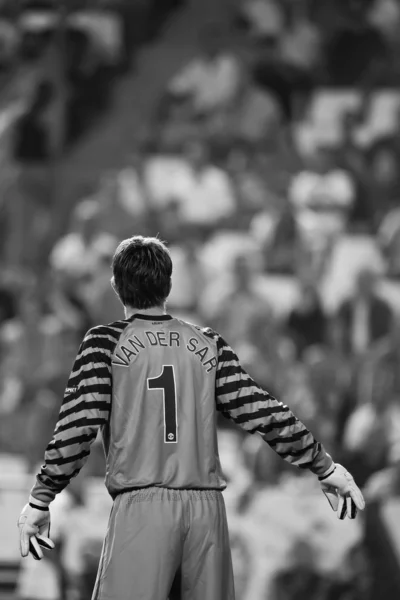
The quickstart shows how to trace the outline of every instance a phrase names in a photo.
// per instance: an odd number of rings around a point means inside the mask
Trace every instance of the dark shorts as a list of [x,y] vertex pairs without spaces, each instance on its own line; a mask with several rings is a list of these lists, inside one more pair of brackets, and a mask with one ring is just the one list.
[[224,499],[221,491],[207,490],[178,490],[153,487],[120,494],[115,500],[111,513],[92,600],[167,600],[176,575],[179,570],[181,578],[181,600],[234,600],[234,588],[231,555]]

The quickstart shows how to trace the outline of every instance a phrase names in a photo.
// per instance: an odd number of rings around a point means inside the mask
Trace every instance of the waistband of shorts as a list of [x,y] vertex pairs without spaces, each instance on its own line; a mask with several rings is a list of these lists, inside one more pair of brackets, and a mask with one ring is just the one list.
[[152,500],[180,501],[185,498],[192,500],[206,500],[215,501],[222,497],[222,490],[218,489],[202,489],[186,488],[182,489],[161,487],[157,486],[147,486],[149,487],[124,489],[113,497],[114,500],[123,495],[129,495],[128,503],[140,502]]

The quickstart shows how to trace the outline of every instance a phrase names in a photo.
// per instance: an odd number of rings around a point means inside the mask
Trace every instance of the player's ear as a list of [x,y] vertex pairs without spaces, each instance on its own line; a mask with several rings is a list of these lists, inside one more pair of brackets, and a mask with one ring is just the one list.
[[116,287],[115,282],[114,276],[113,276],[110,281],[111,286],[118,298],[121,302],[122,302]]

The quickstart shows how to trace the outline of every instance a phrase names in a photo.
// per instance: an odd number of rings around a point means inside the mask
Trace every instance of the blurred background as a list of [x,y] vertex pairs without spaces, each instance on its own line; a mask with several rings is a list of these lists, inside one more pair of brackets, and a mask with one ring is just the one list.
[[58,549],[39,563],[18,558],[16,521],[56,423],[64,387],[82,336],[89,327],[122,318],[122,309],[109,286],[111,257],[120,239],[134,234],[157,235],[168,241],[175,266],[169,312],[199,324],[213,326],[228,340],[254,379],[289,406],[353,475],[366,494],[369,509],[356,521],[339,522],[321,494],[315,478],[287,466],[259,439],[220,422],[220,458],[229,484],[225,494],[229,520],[238,600],[392,600],[400,595],[400,0],[0,0],[0,600],[85,600],[90,599],[111,503],[103,486],[104,462],[100,441],[95,443],[87,466],[52,505],[53,533]]

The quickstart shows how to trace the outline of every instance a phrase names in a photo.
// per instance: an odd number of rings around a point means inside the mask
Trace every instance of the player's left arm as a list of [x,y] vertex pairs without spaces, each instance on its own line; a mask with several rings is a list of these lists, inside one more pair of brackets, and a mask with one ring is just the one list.
[[31,500],[41,506],[47,506],[68,484],[71,479],[77,475],[87,460],[90,453],[90,447],[97,435],[100,428],[107,425],[110,416],[112,387],[111,370],[111,359],[113,344],[112,338],[104,332],[104,328],[94,328],[87,333],[80,347],[68,381],[53,437],[46,449],[42,468],[31,491]]
[[[281,458],[302,469],[310,470],[319,477],[323,489],[333,509],[338,511],[338,516],[343,519],[347,513],[350,518],[354,518],[358,508],[362,509],[365,505],[362,495],[351,476],[341,465],[335,464],[322,445],[288,407],[260,387],[242,367],[237,356],[230,346],[217,334],[215,333],[218,352],[218,364],[216,374],[216,396],[217,410],[251,434],[259,433]],[[335,490],[342,490],[342,494]]]

